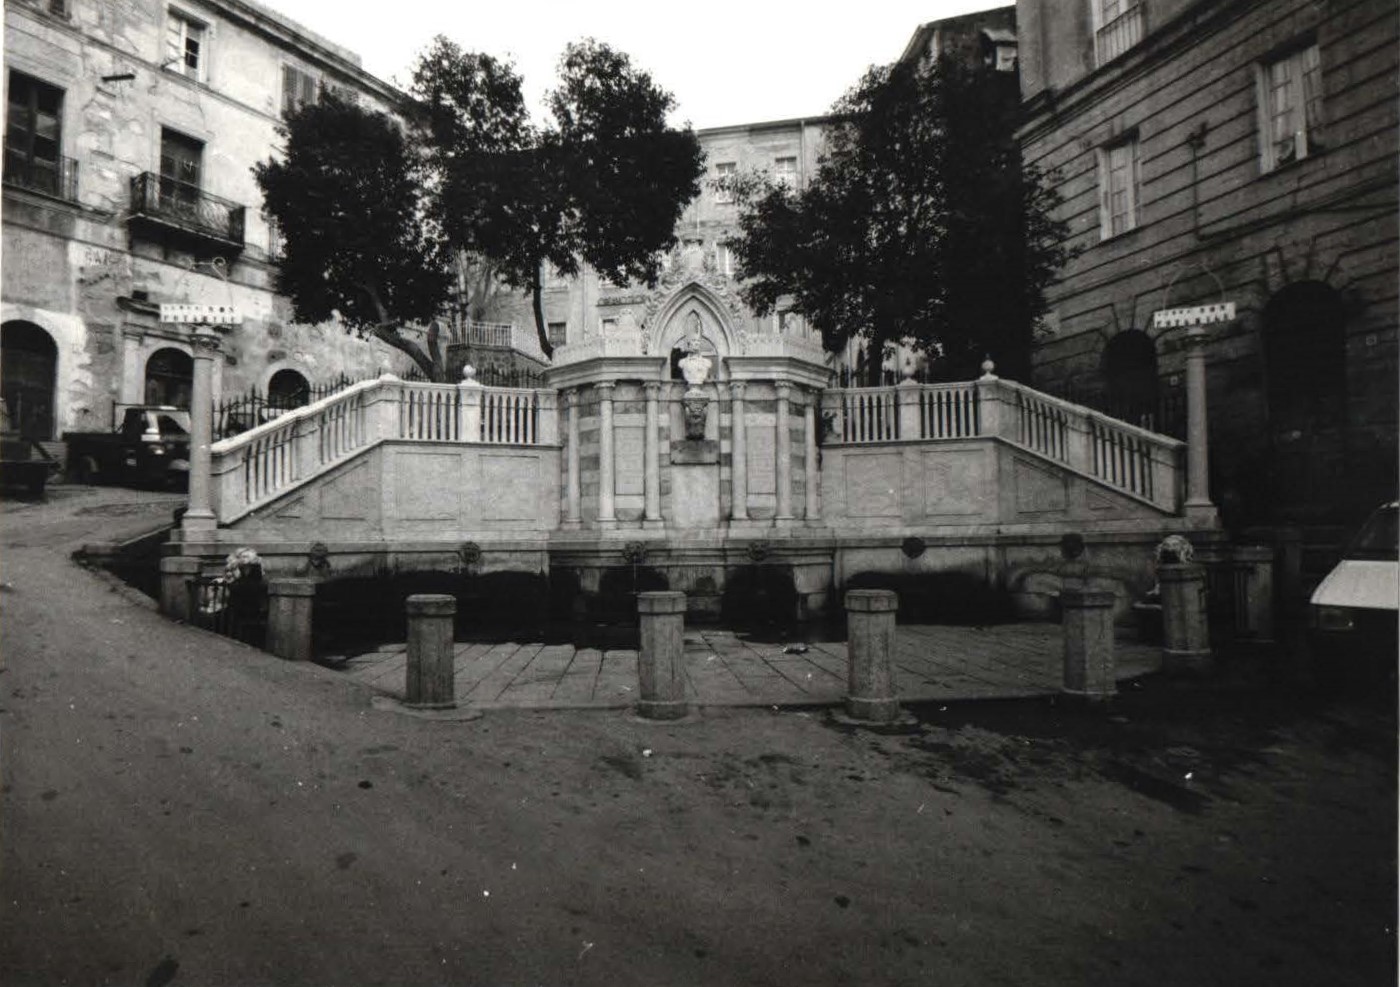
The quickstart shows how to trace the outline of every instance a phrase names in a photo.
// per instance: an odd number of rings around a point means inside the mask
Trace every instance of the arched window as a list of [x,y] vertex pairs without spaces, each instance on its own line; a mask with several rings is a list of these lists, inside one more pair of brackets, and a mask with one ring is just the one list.
[[146,364],[144,403],[149,404],[169,405],[186,409],[190,408],[193,373],[193,361],[190,355],[173,348],[163,348],[153,353]]
[[24,321],[10,321],[0,326],[0,391],[8,416],[10,429],[30,438],[49,440],[54,438],[54,402],[56,386],[57,347],[51,336],[39,326]]
[[307,405],[310,400],[310,386],[308,380],[298,371],[290,369],[282,369],[274,373],[269,381],[267,391],[269,407],[278,411],[288,410]]
[[1339,427],[1344,423],[1346,406],[1346,358],[1341,299],[1332,287],[1320,282],[1298,282],[1282,289],[1266,304],[1263,315],[1267,402],[1270,428],[1273,433],[1314,433],[1318,430]]
[[1156,346],[1152,338],[1142,331],[1134,329],[1120,332],[1110,340],[1103,353],[1101,369],[1106,384],[1107,398],[1107,413],[1136,425],[1151,428],[1157,427],[1158,405],[1158,376]]

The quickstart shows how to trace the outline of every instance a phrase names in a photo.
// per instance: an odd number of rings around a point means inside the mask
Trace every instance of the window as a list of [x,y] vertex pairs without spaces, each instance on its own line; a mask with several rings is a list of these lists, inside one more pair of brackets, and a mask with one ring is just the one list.
[[547,322],[547,338],[551,346],[558,346],[566,343],[567,339],[567,321]]
[[737,165],[733,162],[721,162],[716,165],[716,189],[715,202],[722,204],[730,204],[735,201],[732,183],[737,174]]
[[195,80],[202,80],[204,76],[204,42],[206,26],[170,9],[167,22],[166,53],[163,68]]
[[1322,99],[1319,51],[1316,45],[1309,45],[1258,67],[1257,80],[1261,138],[1261,170],[1266,171],[1307,156],[1321,147]]
[[797,170],[797,159],[794,155],[775,158],[774,178],[777,183],[790,189],[796,189],[798,177]]
[[194,211],[198,209],[203,143],[167,128],[163,128],[161,145],[159,197],[162,208]]
[[315,77],[290,65],[282,65],[282,113],[284,117],[295,113],[304,106],[315,102],[317,95],[317,85]]
[[733,276],[736,268],[733,251],[729,243],[717,243],[715,249],[715,263],[717,271],[726,276]]
[[1095,33],[1095,45],[1097,64],[1102,65],[1120,56],[1139,42],[1142,38],[1144,25],[1143,4],[1140,0],[1091,0]]
[[1099,172],[1101,233],[1103,240],[1134,229],[1138,224],[1138,140],[1132,138],[1099,150]]
[[10,71],[7,123],[5,141],[4,178],[6,182],[56,195],[61,192],[62,162],[60,152],[63,91],[19,72]]

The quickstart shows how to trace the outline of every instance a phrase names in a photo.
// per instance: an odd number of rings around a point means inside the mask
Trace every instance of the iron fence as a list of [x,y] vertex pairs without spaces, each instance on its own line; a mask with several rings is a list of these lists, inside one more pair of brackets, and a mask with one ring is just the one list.
[[77,201],[79,162],[72,158],[61,156],[51,160],[26,156],[5,142],[3,180],[7,184],[73,202]]
[[145,172],[131,178],[132,215],[160,221],[165,224],[240,245],[244,244],[246,207],[204,191],[196,185],[152,172]]
[[230,583],[223,576],[199,575],[188,580],[191,623],[206,630],[237,640],[254,647],[262,648],[265,643],[268,614],[267,586],[258,570]]
[[338,377],[325,383],[311,385],[305,389],[289,394],[270,394],[253,387],[244,393],[225,398],[214,406],[213,431],[216,440],[231,437],[254,428],[283,414],[348,388],[359,381],[342,374]]

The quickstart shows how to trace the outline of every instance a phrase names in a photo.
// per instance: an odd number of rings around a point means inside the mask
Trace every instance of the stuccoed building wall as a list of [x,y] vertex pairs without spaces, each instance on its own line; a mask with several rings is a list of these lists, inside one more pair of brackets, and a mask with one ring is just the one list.
[[1079,256],[1060,273],[1035,353],[1035,385],[1161,429],[1178,430],[1183,418],[1184,328],[1153,328],[1154,310],[1229,300],[1238,308],[1233,323],[1209,326],[1207,346],[1212,496],[1237,535],[1301,525],[1307,566],[1321,569],[1365,511],[1396,494],[1397,7],[1389,0],[1251,0],[1153,0],[1117,5],[1097,0],[1022,0],[1018,5],[1021,76],[1027,121],[1021,133],[1024,159],[1052,174]]
[[[250,168],[275,152],[286,87],[300,98],[313,98],[322,85],[336,87],[377,108],[392,109],[401,96],[361,70],[356,57],[258,5],[239,0],[167,4],[158,0],[30,0],[5,7],[5,82],[9,106],[4,186],[3,296],[5,399],[12,417],[40,438],[54,439],[67,429],[109,428],[116,404],[181,398],[178,378],[190,349],[187,327],[158,323],[158,305],[165,302],[234,304],[245,318],[224,340],[224,358],[214,378],[215,398],[267,384],[278,370],[293,370],[309,383],[407,368],[403,358],[384,347],[348,336],[338,327],[294,324],[287,300],[273,292],[276,237],[260,214],[260,197]],[[143,199],[132,179],[147,174],[149,196]],[[181,172],[173,159],[182,155],[199,163]]]

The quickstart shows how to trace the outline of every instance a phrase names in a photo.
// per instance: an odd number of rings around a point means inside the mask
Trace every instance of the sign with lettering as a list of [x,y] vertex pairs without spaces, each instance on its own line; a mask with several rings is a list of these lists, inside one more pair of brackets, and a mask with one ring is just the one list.
[[1235,302],[1222,302],[1213,304],[1161,310],[1153,313],[1153,328],[1163,328],[1209,324],[1234,321],[1235,317]]
[[210,325],[236,325],[242,323],[242,314],[232,305],[170,304],[160,304],[160,322],[165,323],[199,324]]

